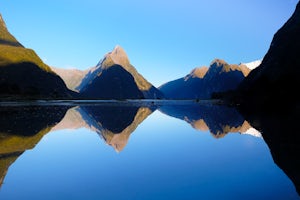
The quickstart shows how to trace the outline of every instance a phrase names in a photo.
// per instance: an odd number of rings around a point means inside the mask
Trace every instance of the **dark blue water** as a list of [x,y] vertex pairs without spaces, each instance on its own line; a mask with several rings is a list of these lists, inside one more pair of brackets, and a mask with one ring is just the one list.
[[236,111],[221,107],[192,105],[160,106],[151,105],[147,106],[93,106],[62,107],[57,106],[47,107],[20,107],[0,108],[2,121],[0,131],[0,179],[2,183],[0,190],[0,199],[6,200],[15,199],[37,200],[82,199],[86,200],[99,199],[139,199],[183,199],[300,199],[293,183],[285,173],[274,163],[270,150],[258,131],[254,130]]

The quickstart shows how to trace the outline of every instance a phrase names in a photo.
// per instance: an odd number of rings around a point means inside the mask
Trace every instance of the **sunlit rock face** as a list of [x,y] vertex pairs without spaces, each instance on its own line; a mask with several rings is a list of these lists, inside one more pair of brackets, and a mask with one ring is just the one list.
[[242,64],[238,65],[232,63],[231,65],[220,59],[216,59],[212,61],[209,68],[204,66],[197,68],[193,69],[189,74],[182,78],[168,82],[159,87],[159,88],[164,94],[167,99],[208,99],[212,98],[214,93],[222,92],[231,90],[236,88],[241,81],[249,74],[250,70],[246,65]]
[[0,44],[1,44],[19,47],[23,47],[24,46],[20,44],[13,35],[10,34],[5,23],[4,18],[3,20],[1,13],[0,16]]
[[82,97],[88,98],[91,97],[95,98],[116,99],[152,99],[163,98],[163,94],[156,88],[146,80],[143,76],[139,74],[135,68],[131,65],[126,53],[120,46],[116,46],[112,52],[107,53],[101,61],[97,65],[93,71],[88,72],[82,80],[81,84],[76,88],[82,95]]

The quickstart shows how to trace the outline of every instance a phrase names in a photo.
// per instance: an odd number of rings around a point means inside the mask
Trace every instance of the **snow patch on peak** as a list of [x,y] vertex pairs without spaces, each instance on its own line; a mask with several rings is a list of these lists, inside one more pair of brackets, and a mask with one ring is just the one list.
[[257,67],[261,64],[262,60],[256,60],[251,62],[245,63],[241,63],[241,65],[245,65],[246,66],[251,70],[255,69]]
[[243,134],[247,134],[255,137],[262,138],[262,137],[261,133],[257,130],[251,127],[252,128],[250,128],[244,132],[241,133]]

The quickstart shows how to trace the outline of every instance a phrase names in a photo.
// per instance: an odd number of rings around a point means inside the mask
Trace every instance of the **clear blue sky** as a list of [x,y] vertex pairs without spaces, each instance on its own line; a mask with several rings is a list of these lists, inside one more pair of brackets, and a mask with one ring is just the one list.
[[220,58],[231,64],[237,64],[241,62],[248,62],[263,58],[268,49],[274,34],[288,19],[292,15],[298,0],[177,0],[170,1],[160,0],[114,0],[110,1],[88,0],[1,0],[0,5],[0,11],[10,32],[26,47],[34,49],[47,65],[63,68],[72,68],[85,69],[96,65],[101,58],[118,44],[124,48],[128,55],[131,62],[143,76],[157,87],[168,81],[182,77],[190,72],[193,68],[204,65],[208,66],[214,58]]

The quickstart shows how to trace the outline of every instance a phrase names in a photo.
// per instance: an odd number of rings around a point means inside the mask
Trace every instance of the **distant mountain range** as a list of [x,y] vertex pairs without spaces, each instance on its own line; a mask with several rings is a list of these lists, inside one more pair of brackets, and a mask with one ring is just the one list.
[[241,82],[249,73],[251,70],[247,66],[254,68],[260,63],[256,61],[252,63],[242,64],[239,65],[233,64],[230,65],[223,60],[219,59],[215,59],[211,64],[209,68],[205,66],[193,69],[191,73],[182,78],[168,82],[159,87],[167,99],[211,99],[214,93],[223,92],[236,89]]

